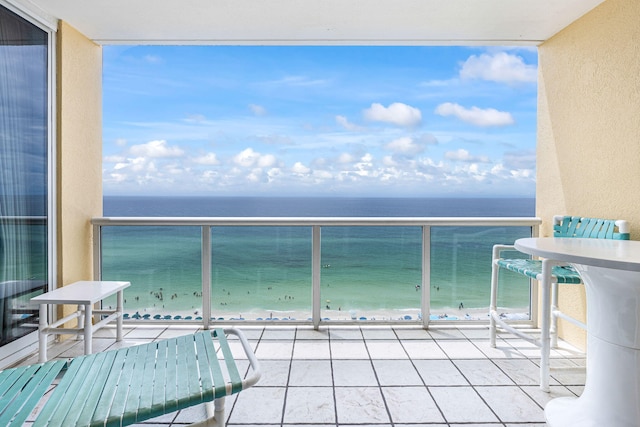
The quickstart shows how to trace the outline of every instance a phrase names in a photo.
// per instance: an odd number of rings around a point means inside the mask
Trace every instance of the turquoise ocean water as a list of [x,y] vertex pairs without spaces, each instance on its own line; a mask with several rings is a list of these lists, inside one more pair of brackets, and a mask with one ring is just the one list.
[[[311,313],[311,227],[213,227],[212,232],[212,316],[228,318],[308,317]],[[359,317],[416,316],[419,311],[421,294],[421,229],[417,227],[322,227],[321,289],[322,315],[333,319]],[[270,198],[236,198],[104,197],[104,216],[191,217],[305,217],[347,216],[358,217],[534,217],[534,199]],[[182,315],[195,317],[202,313],[199,227],[106,227],[103,232],[103,280],[129,280],[133,284],[126,292],[125,311],[153,316]],[[528,227],[433,227],[431,241],[431,312],[458,317],[484,311],[488,307],[491,249],[494,243],[511,243],[517,238],[531,235]],[[513,311],[527,311],[530,290],[524,285],[507,288],[510,292],[500,295],[500,305]],[[507,275],[504,280],[518,280]]]

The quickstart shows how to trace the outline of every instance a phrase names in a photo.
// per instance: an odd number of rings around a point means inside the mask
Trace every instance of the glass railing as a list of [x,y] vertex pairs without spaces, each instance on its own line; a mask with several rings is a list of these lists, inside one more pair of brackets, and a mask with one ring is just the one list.
[[[387,323],[471,322],[488,321],[492,245],[514,242],[518,238],[538,235],[538,218],[139,218],[93,218],[95,280],[128,280],[132,283],[125,293],[125,319],[140,321],[200,322],[207,326],[211,322],[285,322],[310,323],[317,327],[322,323],[382,322]],[[512,318],[531,321],[535,297],[526,278],[504,273],[499,277],[507,284],[500,286],[499,311]]]

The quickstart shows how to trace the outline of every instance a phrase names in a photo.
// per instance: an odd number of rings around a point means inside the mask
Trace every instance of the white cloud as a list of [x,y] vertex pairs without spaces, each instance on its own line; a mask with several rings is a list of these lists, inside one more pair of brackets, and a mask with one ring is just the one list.
[[117,138],[115,142],[116,146],[122,147],[127,145],[127,140],[123,138]]
[[458,150],[446,152],[444,157],[450,160],[472,163],[480,162],[481,163],[489,163],[490,161],[488,157],[484,156],[472,156],[467,150],[463,149],[458,149]]
[[334,118],[337,120],[335,121],[345,129],[349,131],[362,131],[364,128],[348,121],[346,117],[339,115]]
[[110,156],[105,156],[103,160],[104,162],[111,163],[120,163],[125,161],[127,159],[123,156],[119,155],[114,155]]
[[391,157],[393,156],[384,156],[382,160],[384,166],[391,167],[396,166],[399,164]]
[[247,148],[233,157],[233,162],[238,165],[247,168],[256,166],[260,168],[266,167],[270,167],[275,165],[277,161],[275,156],[271,154],[264,155],[255,151],[251,148]]
[[438,139],[432,134],[428,133],[424,133],[424,134],[419,135],[416,139],[417,142],[422,145],[437,145],[438,143]]
[[206,155],[199,157],[193,159],[194,163],[204,165],[218,165],[221,163],[216,154],[214,153],[207,153]]
[[170,157],[181,157],[185,152],[180,148],[176,146],[169,146],[165,140],[155,140],[144,144],[134,145],[130,147],[129,152],[133,155],[137,156],[157,158]]
[[351,154],[347,153],[343,153],[339,155],[338,160],[337,158],[338,163],[343,164],[351,163],[356,159]]
[[424,151],[424,147],[418,143],[411,137],[402,137],[392,141],[385,146],[386,149],[395,152],[393,153],[407,154],[414,155]]
[[509,84],[514,83],[535,83],[537,80],[537,66],[525,63],[522,57],[504,52],[499,52],[492,54],[472,55],[463,63],[460,72],[461,79],[479,79]]
[[366,120],[391,123],[396,125],[409,127],[419,125],[421,122],[422,118],[420,110],[403,103],[393,103],[386,107],[378,103],[373,103],[370,108],[364,110],[364,116]]
[[504,162],[506,167],[513,169],[523,169],[534,170],[536,163],[536,155],[535,150],[523,150],[515,152],[504,152]]
[[255,152],[252,148],[247,148],[235,156],[234,155],[233,161],[238,165],[245,167],[251,167],[257,162],[260,157],[260,153]]
[[254,115],[259,116],[264,116],[268,113],[267,112],[266,108],[262,106],[254,104],[249,104],[249,108]]
[[435,113],[442,116],[454,116],[463,121],[474,125],[483,127],[496,126],[504,126],[513,124],[515,122],[511,114],[507,112],[503,112],[492,108],[482,109],[474,106],[468,109],[458,104],[449,102],[438,105],[435,111]]
[[309,174],[311,171],[311,169],[305,166],[300,162],[296,162],[292,168],[291,169],[293,173],[303,175]]
[[272,154],[267,154],[265,155],[261,155],[258,159],[257,163],[258,167],[264,168],[268,168],[273,166],[277,163],[276,157]]

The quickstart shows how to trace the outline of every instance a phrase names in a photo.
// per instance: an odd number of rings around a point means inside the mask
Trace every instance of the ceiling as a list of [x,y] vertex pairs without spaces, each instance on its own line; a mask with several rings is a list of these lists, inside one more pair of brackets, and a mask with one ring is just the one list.
[[62,19],[98,44],[246,44],[257,45],[280,44],[334,45],[346,44],[415,45],[536,45],[546,40],[605,0],[287,0],[6,0],[35,12],[48,22]]

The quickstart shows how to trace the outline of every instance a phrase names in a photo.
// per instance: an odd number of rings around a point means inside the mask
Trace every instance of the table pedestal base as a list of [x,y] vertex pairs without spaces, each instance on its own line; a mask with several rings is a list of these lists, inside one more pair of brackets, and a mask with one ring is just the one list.
[[638,272],[618,270],[575,264],[584,281],[588,301],[587,376],[584,390],[580,398],[560,398],[550,401],[545,408],[545,414],[549,427],[601,427],[605,426],[626,427],[640,427],[640,330],[639,326],[640,312],[640,276]]
[[[584,391],[579,398],[570,398],[566,397],[554,399],[545,406],[545,416],[549,427],[601,427],[605,426],[628,427],[635,427],[640,426],[640,410],[638,404],[640,369],[640,351],[608,343],[596,337],[589,335],[587,371],[588,375]],[[606,361],[606,368],[591,369],[593,358],[597,361]]]

